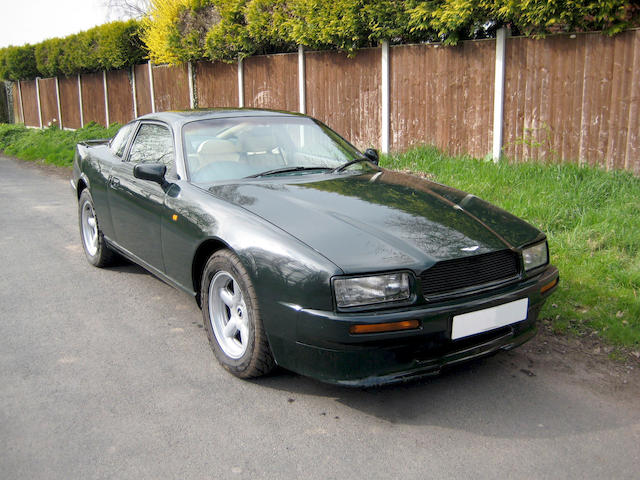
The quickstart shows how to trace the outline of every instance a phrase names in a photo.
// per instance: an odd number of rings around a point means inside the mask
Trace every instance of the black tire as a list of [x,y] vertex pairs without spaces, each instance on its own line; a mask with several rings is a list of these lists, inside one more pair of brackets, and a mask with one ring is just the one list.
[[[274,368],[275,364],[261,319],[257,297],[249,276],[236,255],[226,249],[213,254],[207,262],[202,276],[201,291],[203,322],[212,349],[218,361],[223,367],[234,375],[241,378],[252,378],[267,374]],[[221,299],[221,290],[236,299],[236,289],[239,289],[240,296],[234,306],[235,318],[231,314],[232,308]],[[238,330],[231,335],[226,335],[221,331],[233,322],[233,326],[242,322],[242,327],[231,327]]]
[[[92,196],[88,190],[84,189],[80,196],[78,204],[78,216],[81,241],[86,258],[93,266],[101,268],[113,264],[117,254],[109,248],[105,240],[102,232],[99,226],[99,222],[95,212]],[[83,212],[86,209],[85,215],[92,215],[93,222],[95,223],[95,227],[88,224],[83,224]],[[92,242],[89,237],[93,237],[94,234],[96,239]]]

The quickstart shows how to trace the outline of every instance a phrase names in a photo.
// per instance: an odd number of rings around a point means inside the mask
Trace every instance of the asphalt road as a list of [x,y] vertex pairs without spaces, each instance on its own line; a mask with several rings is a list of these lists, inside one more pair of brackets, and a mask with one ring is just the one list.
[[102,270],[91,267],[84,259],[78,234],[76,206],[68,180],[0,156],[0,479],[13,479],[316,478],[324,479],[363,478],[638,478],[640,467],[640,398],[593,387],[588,380],[532,361],[523,350],[501,354],[419,383],[369,390],[354,390],[329,386],[283,371],[262,380],[248,382],[235,379],[216,364],[201,325],[201,314],[192,298],[168,286],[136,266],[127,264]]

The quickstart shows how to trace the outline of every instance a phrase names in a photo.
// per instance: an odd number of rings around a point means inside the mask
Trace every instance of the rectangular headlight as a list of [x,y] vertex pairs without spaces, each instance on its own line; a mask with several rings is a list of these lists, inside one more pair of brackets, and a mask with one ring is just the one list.
[[334,280],[334,287],[337,304],[339,308],[378,304],[381,303],[405,300],[410,297],[409,273],[393,273],[380,275],[361,277],[338,278]]
[[533,246],[523,249],[523,256],[525,271],[527,271],[539,267],[548,263],[548,248],[546,242],[542,242]]

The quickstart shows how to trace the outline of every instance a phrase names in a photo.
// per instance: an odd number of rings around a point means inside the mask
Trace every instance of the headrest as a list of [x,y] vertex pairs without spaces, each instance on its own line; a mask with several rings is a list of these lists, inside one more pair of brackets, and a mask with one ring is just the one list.
[[197,150],[198,154],[211,155],[219,155],[231,153],[238,153],[239,151],[235,144],[229,140],[217,139],[212,139],[204,141],[200,144]]

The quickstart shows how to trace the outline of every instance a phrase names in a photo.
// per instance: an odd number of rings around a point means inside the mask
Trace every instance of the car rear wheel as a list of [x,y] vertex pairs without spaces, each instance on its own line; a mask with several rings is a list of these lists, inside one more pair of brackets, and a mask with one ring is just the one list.
[[249,276],[237,257],[228,250],[222,250],[212,255],[207,262],[203,274],[201,291],[203,320],[210,344],[217,359],[231,373],[241,378],[250,378],[263,375],[271,371],[275,365],[261,319],[256,295]]
[[102,234],[95,211],[92,197],[88,190],[86,189],[81,192],[78,207],[79,224],[82,243],[86,258],[93,265],[97,267],[102,267],[110,265],[113,261],[116,255],[107,245]]

